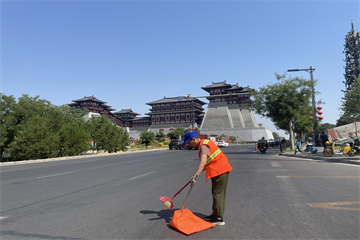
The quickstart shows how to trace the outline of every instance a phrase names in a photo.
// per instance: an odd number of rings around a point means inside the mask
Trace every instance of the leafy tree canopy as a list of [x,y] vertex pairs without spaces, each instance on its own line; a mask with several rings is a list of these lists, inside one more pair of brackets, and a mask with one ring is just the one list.
[[343,111],[343,115],[337,121],[337,126],[345,125],[351,123],[360,121],[360,76],[355,79],[355,81],[351,89],[350,89],[344,93],[345,95],[342,102],[342,106],[340,108],[341,111]]
[[335,124],[327,123],[321,123],[318,127],[319,132],[324,132],[329,129],[336,127],[336,126]]
[[272,120],[279,129],[290,131],[290,122],[293,121],[294,125],[294,130],[303,131],[312,126],[308,126],[309,110],[313,84],[316,84],[317,80],[313,81],[297,77],[293,78],[289,77],[287,80],[285,74],[281,75],[274,73],[278,83],[268,85],[264,87],[260,87],[259,91],[254,91],[250,93],[254,101],[249,102],[249,106],[257,113]]
[[345,55],[345,68],[344,66],[345,71],[344,75],[345,81],[342,82],[346,85],[345,86],[347,91],[351,89],[354,83],[356,78],[359,77],[360,73],[360,33],[355,31],[353,23],[351,23],[351,29],[347,34],[345,37],[344,51],[343,52]]
[[160,131],[155,134],[155,139],[160,142],[164,142],[166,137],[165,133],[162,131]]
[[173,131],[167,134],[168,137],[170,137],[170,139],[179,139],[179,137],[180,135],[182,139],[184,134],[185,134],[185,130],[181,127],[180,126],[178,127]]
[[140,134],[140,141],[141,143],[146,145],[146,148],[148,148],[148,146],[155,138],[155,134],[153,132],[144,130]]

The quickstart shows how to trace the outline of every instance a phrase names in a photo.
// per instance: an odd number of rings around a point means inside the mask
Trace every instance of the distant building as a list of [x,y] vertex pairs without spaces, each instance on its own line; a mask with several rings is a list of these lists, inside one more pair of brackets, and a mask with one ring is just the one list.
[[120,111],[114,113],[115,115],[124,120],[124,127],[128,128],[127,129],[127,131],[137,131],[148,130],[150,126],[150,117],[136,117],[136,116],[141,114],[132,111],[131,108],[129,109],[123,109]]
[[210,102],[205,113],[203,107],[206,103],[196,98],[189,95],[176,97],[168,97],[147,103],[151,108],[149,113],[146,113],[147,117],[138,117],[139,113],[134,112],[131,108],[112,113],[115,109],[93,96],[75,100],[69,105],[79,109],[88,108],[89,112],[85,119],[95,116],[105,115],[117,124],[124,127],[131,138],[138,139],[141,131],[146,130],[157,132],[161,131],[165,133],[171,132],[179,126],[185,129],[194,128],[199,128],[202,134],[216,134],[219,136],[233,136],[237,137],[238,141],[256,141],[264,136],[267,139],[273,139],[272,132],[268,129],[257,123],[254,113],[244,107],[245,102],[250,101],[250,94],[251,88],[247,87],[240,87],[238,84],[232,85],[225,82],[213,83],[208,86],[201,88],[210,94],[206,97]]
[[195,98],[189,95],[185,96],[173,97],[168,98],[164,97],[165,98],[159,100],[147,103],[146,104],[151,106],[150,113],[145,114],[150,116],[150,130],[153,131],[165,131],[163,132],[171,131],[180,126],[181,127],[187,129],[187,128],[198,127],[201,125],[203,118],[203,113],[204,109],[202,106],[207,103]]
[[256,141],[264,136],[267,139],[273,139],[272,132],[268,129],[259,125],[253,112],[248,109],[244,106],[246,102],[250,101],[250,93],[253,89],[249,88],[249,86],[245,87],[229,84],[225,82],[212,83],[211,85],[201,88],[209,93],[208,99],[210,103],[208,105],[200,128],[201,134],[216,134],[219,136],[223,135],[234,136],[240,141]]
[[74,102],[67,105],[78,109],[82,109],[86,108],[89,110],[89,114],[85,117],[86,120],[92,117],[93,116],[98,116],[105,115],[115,123],[120,126],[124,126],[124,120],[110,112],[115,110],[116,109],[112,109],[111,106],[105,104],[107,103],[100,100],[93,96],[88,97],[84,96],[82,99],[74,100],[71,101]]

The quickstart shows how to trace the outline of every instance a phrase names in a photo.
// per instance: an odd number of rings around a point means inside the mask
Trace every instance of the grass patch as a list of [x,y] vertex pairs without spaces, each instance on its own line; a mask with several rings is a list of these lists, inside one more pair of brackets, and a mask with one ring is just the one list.
[[145,145],[146,144],[140,144],[136,145],[127,150],[128,151],[142,151],[146,150],[161,149],[166,149],[170,147],[167,145],[161,145],[163,146],[157,145],[148,145],[147,149]]

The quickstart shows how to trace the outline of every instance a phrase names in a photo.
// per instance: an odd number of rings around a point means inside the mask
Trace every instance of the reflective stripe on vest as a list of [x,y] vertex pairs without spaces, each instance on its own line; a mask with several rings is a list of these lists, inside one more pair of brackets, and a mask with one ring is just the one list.
[[[211,163],[211,159],[212,161],[217,155],[221,153],[221,150],[219,149],[216,151],[207,158],[207,162],[206,163],[205,168],[208,168]],[[206,144],[205,141],[204,144]]]
[[203,144],[207,145],[210,149],[210,155],[207,159],[203,170],[206,170],[206,179],[208,179],[222,174],[228,172],[232,170],[232,168],[223,152],[216,146],[216,144],[211,141],[205,139],[200,141],[199,148],[199,157],[201,160],[200,152],[201,154],[201,147]]

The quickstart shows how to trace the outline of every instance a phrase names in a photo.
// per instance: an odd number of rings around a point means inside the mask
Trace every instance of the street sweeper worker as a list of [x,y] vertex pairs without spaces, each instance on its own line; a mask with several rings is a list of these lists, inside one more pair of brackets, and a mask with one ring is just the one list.
[[217,225],[225,225],[223,217],[225,209],[225,201],[226,191],[229,174],[232,168],[222,151],[218,148],[216,144],[206,139],[200,139],[196,131],[184,133],[184,145],[188,143],[193,147],[199,149],[199,154],[200,162],[196,172],[192,179],[192,186],[196,183],[198,177],[203,170],[207,171],[206,172],[206,179],[211,179],[212,185],[212,195],[213,197],[212,214],[204,218],[208,221]]

